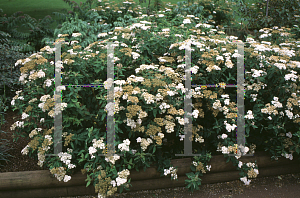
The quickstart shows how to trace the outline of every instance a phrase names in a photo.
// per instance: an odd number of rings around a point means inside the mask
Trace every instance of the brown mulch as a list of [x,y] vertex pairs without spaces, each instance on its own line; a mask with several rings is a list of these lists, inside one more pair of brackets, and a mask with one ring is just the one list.
[[1,130],[7,133],[0,133],[0,138],[1,140],[5,139],[9,141],[7,146],[6,141],[2,141],[0,142],[4,142],[6,146],[10,149],[7,153],[11,155],[13,156],[6,159],[10,161],[1,162],[0,171],[1,172],[15,172],[24,171],[45,170],[50,170],[46,168],[41,168],[38,164],[37,166],[38,160],[28,156],[29,155],[22,155],[21,151],[31,140],[29,137],[25,138],[20,136],[18,140],[14,142],[13,141],[13,131],[10,130],[10,126],[17,121],[21,121],[22,116],[18,114],[17,110],[13,111],[12,110],[8,110],[5,115],[5,117],[6,123],[2,125],[0,130]]

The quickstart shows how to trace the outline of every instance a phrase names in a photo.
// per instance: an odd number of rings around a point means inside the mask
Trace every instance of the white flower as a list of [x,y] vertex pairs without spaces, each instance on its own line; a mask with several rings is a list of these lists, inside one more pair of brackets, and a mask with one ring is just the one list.
[[132,150],[134,149],[131,150],[134,155],[137,151],[138,150]]
[[241,168],[243,164],[243,162],[239,161],[238,167]]
[[164,169],[164,174],[165,176],[169,174],[170,174],[170,170],[168,169]]
[[47,87],[50,87],[52,83],[52,81],[54,81],[54,79],[52,80],[48,79],[44,81],[44,85],[45,83]]
[[206,167],[208,170],[209,172],[211,168],[211,165],[208,166],[207,164]]
[[158,133],[158,135],[160,138],[164,138],[164,134],[162,133]]
[[194,117],[194,118],[198,118],[199,111],[198,110],[194,110],[192,114]]
[[40,99],[40,101],[45,102],[46,102],[47,99],[50,98],[50,95],[43,95]]
[[289,132],[285,134],[287,135],[286,136],[290,138],[292,138],[292,134],[293,133]]
[[252,180],[248,180],[247,182],[247,177],[240,178],[241,182],[242,181],[247,185],[249,185],[251,181]]
[[25,113],[22,114],[22,119],[27,119],[25,118],[29,117],[29,115]]
[[71,176],[65,175],[64,180],[64,182],[68,182],[71,178]]
[[255,165],[255,163],[250,163],[250,162],[246,164],[248,167],[254,167]]
[[40,78],[45,77],[45,74],[41,69],[37,74],[38,77]]
[[111,183],[113,186],[114,188],[116,185],[116,184],[115,180],[112,180]]
[[175,92],[173,91],[167,91],[167,94],[171,96],[174,96],[175,94]]
[[222,153],[224,154],[228,154],[229,152],[228,151],[228,147],[227,149],[224,145],[222,148]]
[[26,145],[26,147],[22,149],[21,153],[23,154],[21,155],[27,155],[29,151],[29,149],[28,151],[29,145]]
[[203,137],[198,137],[200,138],[196,138],[195,142],[203,143],[204,141]]
[[89,147],[89,154],[92,155],[92,154],[97,152],[96,148],[92,147]]
[[191,23],[190,19],[184,19],[183,23],[185,24],[190,23]]
[[116,178],[117,186],[119,186],[127,182],[127,179],[123,178],[118,178],[120,177]]
[[246,154],[249,150],[248,146],[247,148],[246,146],[244,149],[244,154]]
[[130,140],[128,139],[122,141],[127,145],[130,145]]
[[258,169],[254,169],[254,171],[256,174],[260,174],[259,173]]
[[226,139],[228,136],[226,134],[222,134],[221,138],[224,139]]
[[119,144],[118,147],[121,151],[126,150],[124,151],[129,151],[129,146],[124,143],[123,144]]
[[180,125],[184,125],[184,118],[176,117],[177,120],[178,118],[178,122]]
[[226,129],[229,133],[230,132],[232,131],[238,126],[234,124],[232,126],[229,124],[227,124],[227,121],[224,121],[224,124],[226,124]]
[[77,37],[83,35],[80,33],[72,33],[72,37]]
[[142,141],[141,137],[139,137],[136,139],[138,143]]
[[152,139],[148,138],[147,137],[147,142],[151,144],[152,143],[153,143]]
[[181,137],[180,141],[183,141],[183,138],[185,138],[185,135],[180,135],[179,133],[180,139]]

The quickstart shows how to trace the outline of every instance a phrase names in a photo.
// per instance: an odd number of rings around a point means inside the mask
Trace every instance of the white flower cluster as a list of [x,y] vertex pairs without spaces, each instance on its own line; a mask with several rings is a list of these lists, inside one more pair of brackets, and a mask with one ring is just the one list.
[[176,117],[176,119],[177,119],[179,124],[182,125],[184,125],[184,118]]
[[144,138],[139,137],[136,139],[139,144],[139,141],[142,148],[144,152],[150,144],[153,143],[152,139],[148,138],[147,139],[147,140]]
[[192,114],[194,118],[198,118],[199,111],[198,110],[194,110]]
[[[184,93],[186,92],[186,90],[183,85],[184,84],[180,83],[176,86],[176,89],[180,90],[179,89],[183,92],[181,93]],[[196,89],[197,89],[197,88],[196,87]]]
[[[132,128],[130,129],[136,128],[136,123],[133,119],[127,118],[127,126],[130,126]],[[125,120],[125,122],[126,122],[126,121]]]
[[33,136],[38,134],[37,131],[37,129],[39,133],[42,129],[43,128],[35,128],[34,131],[33,129],[29,135],[30,138],[34,137]]
[[18,121],[14,123],[10,128],[11,131],[15,130],[16,127],[22,128],[20,127],[24,128],[24,122],[23,122]]
[[222,110],[222,106],[221,105],[220,100],[215,100],[217,101],[213,103],[213,108],[216,109]]
[[141,65],[140,68],[135,69],[135,72],[138,73],[142,70],[148,69],[146,70],[153,69],[158,69],[158,67],[157,66],[149,65]]
[[131,53],[133,57],[133,59],[136,59],[141,56],[139,54],[135,52],[131,52]]
[[170,133],[174,132],[174,128],[176,124],[170,121],[165,120],[164,123],[165,121],[165,128],[167,131],[165,132]]
[[239,161],[238,167],[241,168],[243,164],[243,162],[241,161]]
[[22,91],[23,90],[17,91],[16,92],[16,96],[12,98],[14,99],[11,101],[11,105],[14,106],[15,104],[15,99],[25,100],[24,99],[24,97],[22,96],[19,97],[19,93],[23,92]]
[[92,159],[96,157],[93,155],[93,154],[97,152],[97,148],[104,149],[105,149],[105,144],[103,142],[103,138],[101,138],[101,139],[97,141],[98,140],[94,139],[92,140],[93,144],[93,146],[91,147],[89,147],[89,154],[90,154]]
[[[192,163],[196,168],[199,164],[200,163],[193,161],[192,161]],[[211,165],[207,166],[209,165],[206,165],[207,170],[210,171],[211,167]]]
[[246,114],[245,118],[250,119],[254,119],[254,117],[251,110],[248,110],[247,115]]
[[111,163],[114,164],[115,164],[115,161],[121,158],[119,157],[121,156],[115,155],[113,156],[111,156],[107,158],[106,156],[105,159],[106,161]]
[[163,102],[159,107],[161,110],[166,110],[164,109],[170,108],[170,105],[167,105],[167,104]]
[[27,118],[28,116],[29,118],[29,115],[25,113],[22,113],[22,118],[21,119],[23,120]]
[[181,138],[180,141],[184,141],[183,140],[185,137],[185,135],[183,135],[179,134],[180,138]]
[[140,110],[138,114],[138,118],[140,119],[144,118],[148,116],[147,112],[143,111]]
[[218,139],[223,138],[221,139],[225,139],[229,136],[226,134],[222,134],[222,136],[220,136],[219,134]]
[[77,37],[83,35],[80,33],[72,33],[72,37]]
[[32,99],[27,103],[31,103],[37,101],[37,98],[34,98]]
[[[76,165],[72,164],[71,163],[72,155],[67,153],[66,151],[66,153],[60,152],[58,155],[61,161],[67,165],[69,169],[72,169],[76,167]],[[73,150],[68,148],[68,152],[73,152],[71,151]]]
[[284,153],[280,154],[285,157],[291,159],[289,160],[293,160],[293,155],[291,154],[282,154]]
[[175,167],[171,167],[168,169],[164,169],[164,175],[166,176],[171,173],[171,178],[174,180],[178,178],[177,175],[177,169],[173,168]]
[[52,139],[53,138],[49,135],[45,135],[45,139],[48,139],[48,144],[43,145],[42,150],[46,151],[42,153],[43,152],[38,152],[38,164],[41,168],[42,167],[44,162],[45,162],[45,152],[51,148],[48,146],[53,144]]
[[292,138],[292,134],[293,133],[289,132],[285,134],[287,135],[286,136],[290,138]]
[[154,96],[151,94],[144,92],[142,95],[143,98],[144,96],[144,100],[145,98],[147,104],[155,103],[154,102]]
[[[66,172],[63,167],[59,167],[58,170],[59,172],[54,174],[55,177],[60,181],[68,182],[71,178],[71,176],[66,175]],[[50,171],[52,174],[51,170]]]
[[129,151],[129,147],[130,143],[129,139],[125,139],[127,140],[123,140],[123,143],[118,145],[118,147],[121,151],[126,150],[124,151]]
[[163,96],[159,93],[155,96],[156,103],[157,102],[161,100],[163,100]]
[[26,147],[22,149],[21,153],[23,154],[21,155],[27,155],[29,151],[29,149],[28,151],[29,145],[26,145]]
[[201,136],[197,138],[196,137],[195,142],[203,143],[204,141],[203,137]]
[[127,169],[125,169],[120,172],[118,172],[118,178],[117,176],[116,181],[114,180],[111,181],[111,183],[113,186],[113,187],[122,185],[123,184],[127,182],[127,178],[130,174],[130,171]]
[[247,180],[247,179],[246,175],[245,177],[239,179],[242,181],[247,185],[249,185],[251,181],[252,180]]
[[224,121],[224,123],[226,126],[226,130],[229,132],[233,131],[233,130],[238,126],[234,124],[232,125],[228,124],[227,121]]
[[53,84],[51,83],[54,82],[54,78],[52,79],[46,79],[44,82],[44,84],[48,87],[49,87]]

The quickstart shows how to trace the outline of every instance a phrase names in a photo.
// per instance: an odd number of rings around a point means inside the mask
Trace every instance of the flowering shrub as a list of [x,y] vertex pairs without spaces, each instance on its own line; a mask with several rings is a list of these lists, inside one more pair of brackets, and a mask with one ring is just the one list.
[[[194,141],[194,152],[202,155],[194,157],[191,168],[195,173],[188,173],[187,188],[193,191],[201,182],[200,176],[213,168],[208,164],[213,153],[222,152],[240,171],[241,180],[247,185],[259,174],[257,162],[242,163],[238,160],[242,154],[255,153],[255,141],[251,142],[246,138],[245,147],[236,151],[236,113],[235,90],[226,89],[225,84],[235,84],[237,49],[233,41],[236,37],[226,36],[223,31],[214,29],[209,25],[201,22],[197,16],[176,16],[182,21],[182,25],[176,27],[164,18],[165,14],[160,13],[156,15],[142,15],[138,22],[125,27],[117,27],[111,32],[98,34],[97,38],[104,37],[104,42],[95,41],[84,47],[79,45],[83,35],[80,31],[70,34],[58,34],[57,42],[62,42],[62,60],[56,63],[47,61],[53,57],[54,48],[47,46],[26,59],[18,60],[16,64],[22,64],[20,80],[24,85],[24,89],[17,92],[11,103],[22,115],[22,121],[18,121],[10,127],[17,134],[25,132],[32,140],[21,152],[37,158],[39,166],[48,166],[51,173],[60,181],[68,182],[76,169],[81,169],[82,173],[87,173],[87,186],[92,183],[99,196],[109,196],[115,193],[119,188],[128,190],[130,182],[128,178],[131,169],[147,168],[156,160],[159,172],[166,176],[170,174],[172,179],[177,179],[176,169],[170,162],[174,155],[183,153],[184,125],[184,94],[188,91],[184,88],[185,72],[184,56],[186,47],[191,45],[191,68],[193,84],[202,85],[207,83],[220,85],[221,88],[198,87],[192,90],[193,122],[198,126],[193,126],[190,141]],[[289,29],[262,30],[262,31],[286,38],[285,44],[277,44],[265,41],[259,43],[249,37],[245,46],[245,109],[247,113],[245,120],[246,137],[254,134],[253,138],[259,136],[266,141],[273,137],[272,144],[265,142],[264,148],[269,149],[275,158],[280,154],[292,160],[292,152],[300,153],[298,144],[300,135],[298,124],[299,88],[296,84],[299,64],[299,41],[291,40],[288,34]],[[88,87],[61,86],[57,88],[62,91],[61,109],[63,114],[63,151],[57,156],[44,156],[53,153],[53,121],[55,108],[53,91],[55,87],[53,66],[57,64],[62,67],[62,84],[98,84],[103,83],[104,87]],[[106,153],[106,115],[115,115],[115,131],[116,153],[124,156],[97,156]],[[115,79],[107,79],[107,42],[113,42],[114,49]],[[107,103],[107,90],[114,84],[115,103]],[[285,133],[287,137],[277,136]],[[235,157],[227,156],[236,153]],[[35,123],[29,118],[35,118]],[[256,127],[262,130],[257,132]]]

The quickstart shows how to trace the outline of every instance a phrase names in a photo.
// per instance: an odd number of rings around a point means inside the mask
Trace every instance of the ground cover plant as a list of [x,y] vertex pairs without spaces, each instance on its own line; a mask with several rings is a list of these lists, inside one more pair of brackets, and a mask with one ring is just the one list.
[[[54,41],[62,41],[62,84],[94,84],[104,83],[104,87],[87,88],[73,87],[62,87],[63,125],[63,155],[56,157],[44,156],[53,152],[53,132],[54,100],[53,96],[54,84],[54,45],[45,46],[37,53],[16,62],[21,68],[20,82],[24,85],[24,89],[17,92],[10,105],[22,115],[22,120],[15,123],[12,127],[19,134],[24,131],[32,140],[22,152],[39,160],[39,165],[48,167],[57,180],[68,182],[76,169],[88,173],[87,185],[93,184],[99,196],[112,195],[118,188],[128,190],[130,182],[127,178],[131,169],[144,169],[152,163],[158,163],[161,176],[171,174],[172,179],[177,179],[176,170],[170,163],[175,154],[183,153],[184,125],[183,99],[186,92],[184,85],[185,66],[184,61],[185,49],[189,44],[192,49],[192,84],[236,84],[236,60],[238,56],[236,44],[232,43],[237,37],[227,37],[220,27],[215,29],[213,25],[205,23],[212,17],[201,19],[192,15],[174,15],[171,10],[148,16],[140,14],[131,2],[124,2],[124,8],[119,5],[119,11],[125,10],[129,13],[134,13],[140,18],[134,18],[129,14],[124,15],[122,19],[109,6],[108,2],[98,2],[98,7],[87,14],[85,20],[78,14],[64,22],[61,28],[54,31]],[[274,27],[260,30],[261,43],[248,36],[245,46],[245,83],[246,139],[245,153],[254,152],[256,144],[262,144],[276,157],[284,156],[292,160],[292,152],[299,152],[299,128],[298,123],[299,97],[297,84],[299,67],[299,43],[290,34],[292,28]],[[238,156],[230,157],[235,151],[236,107],[236,91],[224,87],[215,88],[199,87],[192,90],[193,112],[193,123],[198,123],[193,128],[194,153],[202,153],[201,157],[195,157],[191,167],[192,172],[188,174],[187,188],[194,191],[201,182],[201,176],[212,168],[209,163],[212,153],[220,152],[240,170],[241,180],[247,185],[259,173],[256,162],[241,163]],[[105,116],[115,107],[115,142],[117,154],[124,154],[123,157],[105,158],[96,154],[105,153],[106,143]],[[115,79],[106,79],[107,49],[107,42],[113,42],[114,47]],[[107,89],[115,83],[115,104],[106,104]],[[40,122],[32,122],[31,117],[37,118]],[[99,20],[102,24],[95,26]],[[262,129],[258,133],[255,128]]]

